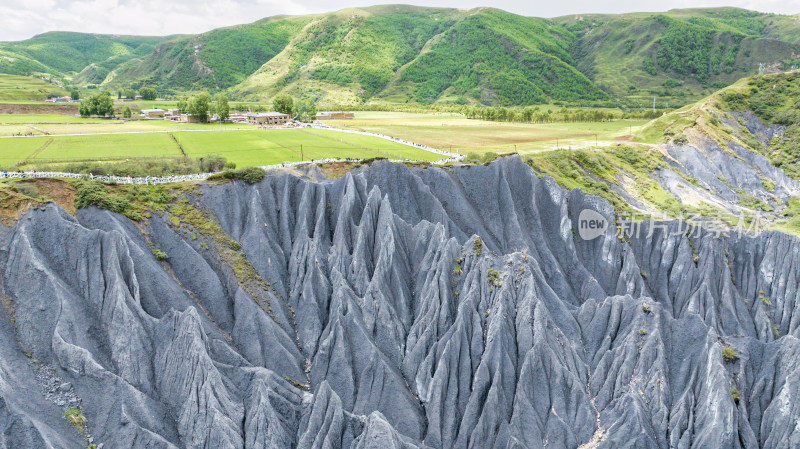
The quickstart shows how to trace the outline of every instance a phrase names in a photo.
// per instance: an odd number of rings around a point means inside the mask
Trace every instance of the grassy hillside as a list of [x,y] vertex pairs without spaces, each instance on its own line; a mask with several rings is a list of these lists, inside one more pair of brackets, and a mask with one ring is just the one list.
[[471,15],[447,31],[430,51],[416,59],[400,76],[401,80],[413,83],[416,101],[423,103],[434,103],[444,94],[458,97],[462,103],[466,96],[477,102],[507,105],[541,103],[549,99],[570,101],[604,99],[608,96],[572,66],[573,62],[568,50],[575,37],[562,27],[542,19],[523,17],[497,10],[483,10]]
[[416,58],[429,41],[455,23],[462,16],[457,10],[412,7],[408,6],[385,6],[359,9],[348,9],[334,13],[317,16],[297,35],[283,51],[234,90],[245,97],[268,98],[280,91],[287,91],[296,94],[310,92],[317,98],[329,104],[361,102],[372,97],[385,89],[401,67]]
[[41,79],[33,77],[0,74],[0,98],[7,100],[45,100],[50,93],[61,96],[70,94],[66,90]]
[[794,71],[789,73],[754,77],[722,94],[716,106],[721,110],[743,113],[751,110],[763,123],[784,127],[784,133],[775,136],[769,141],[763,141],[755,138],[748,123],[738,117],[728,122],[742,125],[736,130],[748,146],[767,157],[771,164],[782,169],[792,178],[800,181],[800,72]]
[[[789,69],[800,50],[797,46],[800,24],[796,17],[772,15],[732,8],[679,9],[662,14],[580,15],[549,20],[524,17],[488,8],[461,11],[391,6],[346,10],[317,17],[278,55],[233,91],[247,98],[269,98],[279,92],[300,93],[311,92],[326,103],[424,103],[447,102],[512,105],[559,101],[585,104],[618,101],[626,107],[647,107],[656,95],[658,107],[680,106],[694,101],[745,76],[756,74],[761,63],[767,72]],[[414,32],[406,25],[404,20],[413,20]]]
[[133,85],[148,85],[157,87],[163,91],[175,90],[180,91],[207,89],[225,89],[242,81],[281,51],[289,41],[311,18],[305,17],[273,17],[250,24],[214,30],[200,35],[180,38],[163,43],[142,60],[133,60],[119,67],[105,83],[111,88]]
[[579,36],[571,48],[578,68],[602,88],[616,96],[629,98],[632,103],[648,104],[655,95],[661,105],[671,100],[673,104],[684,104],[732,83],[740,78],[758,73],[759,65],[763,63],[766,71],[786,70],[798,50],[796,37],[799,23],[786,17],[732,8],[679,9],[661,14],[642,13],[615,15],[576,15],[554,19]]
[[0,56],[5,56],[5,63],[0,62],[0,71],[13,74],[26,75],[41,73],[48,73],[54,76],[70,78],[82,72],[91,72],[91,76],[85,73],[79,81],[83,83],[99,83],[117,66],[132,59],[146,56],[154,50],[157,44],[169,38],[158,37],[103,35],[69,32],[48,32],[24,41],[4,43],[0,43]]

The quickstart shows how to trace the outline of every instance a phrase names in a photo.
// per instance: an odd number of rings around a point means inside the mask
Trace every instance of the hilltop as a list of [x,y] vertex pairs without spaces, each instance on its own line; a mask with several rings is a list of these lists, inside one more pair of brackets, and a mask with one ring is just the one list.
[[251,23],[189,36],[155,37],[98,36],[75,33],[47,33],[25,41],[0,44],[0,73],[35,75],[47,74],[78,86],[97,84],[111,90],[145,85],[157,87],[163,95],[199,90],[227,91],[239,100],[268,100],[278,93],[310,95],[324,104],[353,104],[458,103],[496,105],[519,105],[549,102],[592,105],[648,106],[657,95],[660,107],[687,104],[743,77],[763,71],[782,71],[798,63],[800,27],[797,18],[730,8],[673,10],[668,12],[609,15],[574,15],[552,19],[525,17],[490,8],[464,10],[387,5],[302,16],[275,16]]

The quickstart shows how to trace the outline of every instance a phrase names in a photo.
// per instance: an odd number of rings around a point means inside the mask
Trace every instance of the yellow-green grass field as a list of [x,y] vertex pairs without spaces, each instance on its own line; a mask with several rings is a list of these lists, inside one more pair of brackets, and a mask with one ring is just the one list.
[[39,123],[31,124],[29,119],[27,123],[5,124],[0,124],[0,136],[13,136],[20,132],[31,132],[35,135],[58,135],[145,132],[159,132],[168,131],[173,132],[195,130],[207,130],[211,131],[241,129],[253,130],[258,128],[248,124],[236,124],[226,123],[221,125],[192,123],[178,123],[162,120],[143,120],[122,122],[114,120],[96,121],[78,118],[77,120],[87,120],[76,122],[50,123]]
[[125,121],[112,119],[83,118],[70,115],[44,114],[0,114],[0,136],[12,136],[20,133],[31,132],[35,135],[74,134],[88,134],[134,132],[193,130],[246,129],[257,129],[253,126],[248,124],[235,124],[231,123],[217,124],[185,123],[178,124],[174,122],[163,120],[137,120]]
[[65,90],[50,83],[34,77],[3,74],[0,74],[0,99],[16,101],[21,101],[42,100],[46,99],[48,94],[54,94],[62,96],[70,94]]
[[47,114],[0,114],[0,125],[13,124],[64,124],[87,123],[120,123],[116,120],[92,118],[87,118],[77,117],[73,115]]
[[362,158],[384,157],[395,159],[432,160],[441,159],[439,155],[375,137],[347,134],[334,131],[295,129],[264,130],[191,132],[155,132],[135,134],[104,134],[69,136],[45,136],[0,138],[0,167],[9,169],[22,162],[23,170],[40,169],[44,165],[52,169],[54,163],[65,163],[77,161],[123,161],[127,159],[152,158],[172,158],[182,156],[177,139],[188,156],[196,158],[211,154],[218,154],[241,167],[253,165],[269,165],[284,162],[329,158]]
[[346,129],[352,129],[383,134],[445,150],[458,151],[462,153],[511,152],[528,153],[559,148],[577,148],[606,145],[620,139],[626,139],[645,124],[648,120],[624,120],[596,123],[565,123],[531,124],[496,122],[468,119],[458,114],[426,113],[373,112],[355,112],[355,119],[326,121],[329,125]]

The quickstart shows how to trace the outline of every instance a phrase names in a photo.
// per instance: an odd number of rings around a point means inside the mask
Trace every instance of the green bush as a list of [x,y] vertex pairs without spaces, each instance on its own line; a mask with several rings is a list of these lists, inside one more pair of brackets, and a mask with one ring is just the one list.
[[209,177],[208,180],[241,180],[250,184],[254,184],[261,181],[265,177],[265,173],[263,169],[256,167],[248,167],[238,170],[227,170],[221,173],[216,174]]
[[496,287],[500,287],[502,284],[499,273],[497,270],[492,268],[487,271],[487,281],[490,287],[491,286]]
[[159,261],[163,261],[167,259],[169,257],[167,253],[159,249],[153,249],[153,253],[157,260]]
[[727,361],[734,361],[739,358],[738,357],[736,350],[729,346],[722,350],[722,354],[723,358]]
[[673,139],[673,143],[676,145],[685,145],[689,142],[687,138],[684,134],[680,134]]
[[83,434],[85,435],[86,425],[86,420],[79,407],[68,408],[65,412],[65,418],[77,429]]
[[138,221],[142,219],[141,215],[131,203],[128,199],[118,194],[111,192],[100,182],[86,181],[81,181],[76,183],[77,189],[77,194],[75,200],[75,204],[77,208],[81,208],[94,206],[125,215],[132,219]]
[[473,248],[475,252],[476,256],[480,256],[482,252],[482,240],[478,237],[477,236],[473,244]]

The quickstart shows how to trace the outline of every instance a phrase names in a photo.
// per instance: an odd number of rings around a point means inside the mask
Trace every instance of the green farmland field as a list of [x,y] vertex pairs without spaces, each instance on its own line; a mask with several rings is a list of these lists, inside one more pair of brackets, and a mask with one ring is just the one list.
[[286,162],[337,157],[358,159],[378,157],[385,157],[393,159],[436,160],[442,156],[378,138],[320,130],[299,130],[290,130],[201,132],[187,132],[181,134],[181,143],[188,156],[197,158],[210,154],[218,154],[240,166],[257,165],[268,165]]
[[187,156],[198,158],[211,154],[220,155],[240,167],[325,158],[362,158],[384,157],[396,159],[432,160],[441,159],[439,155],[378,138],[323,130],[281,129],[280,130],[208,131],[170,132],[149,132],[125,134],[92,134],[72,136],[45,136],[0,138],[0,167],[8,169],[23,161],[28,161],[21,169],[26,170],[41,168],[45,163],[51,169],[53,163],[65,163],[73,161],[123,161],[127,159],[154,158],[172,158],[181,156],[178,139]]
[[152,134],[128,134],[51,137],[46,136],[38,137],[4,138],[0,140],[0,166],[7,168],[12,165],[25,160],[32,164],[39,162],[87,160],[123,160],[129,158],[179,156],[180,152],[175,142],[165,133]]

